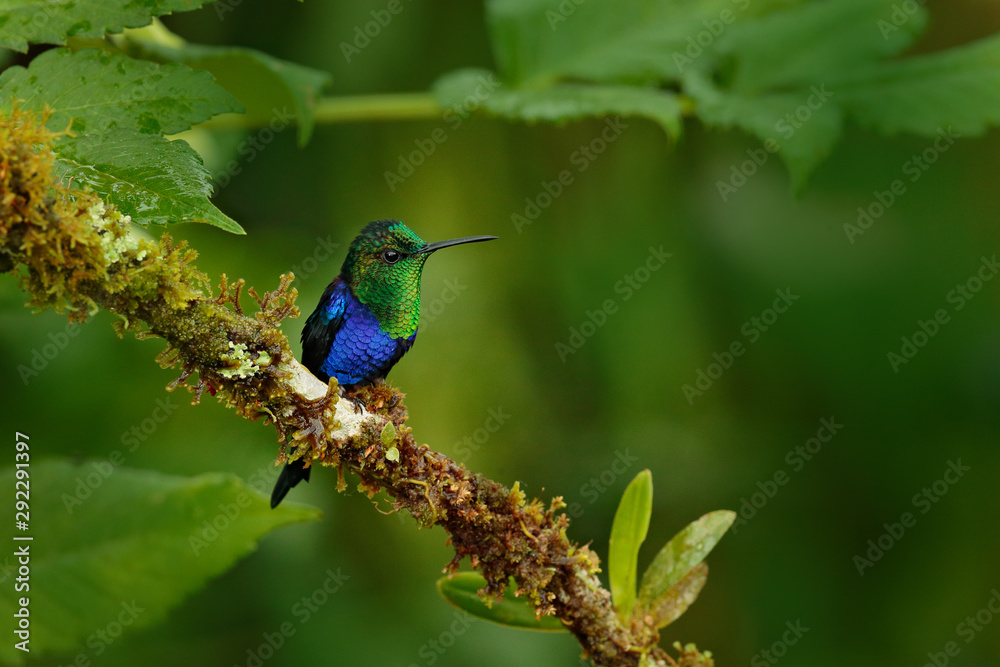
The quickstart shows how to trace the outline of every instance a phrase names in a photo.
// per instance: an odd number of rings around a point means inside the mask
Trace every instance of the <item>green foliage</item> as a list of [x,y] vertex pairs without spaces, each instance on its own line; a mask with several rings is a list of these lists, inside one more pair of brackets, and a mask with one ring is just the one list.
[[637,616],[657,627],[663,627],[680,617],[695,600],[706,582],[708,570],[703,561],[735,520],[736,513],[726,510],[711,512],[690,524],[664,546],[644,574],[640,591],[636,597],[636,575],[638,568],[638,552],[647,534],[651,514],[653,489],[650,470],[642,470],[624,490],[614,519],[609,547],[609,577],[614,607],[624,625]]
[[615,610],[625,624],[630,619],[636,596],[637,564],[639,548],[646,538],[652,510],[652,482],[651,473],[648,469],[640,472],[626,488],[616,512],[611,531],[609,546],[608,567],[611,593]]
[[681,115],[694,115],[710,126],[746,130],[783,158],[798,189],[834,147],[848,119],[887,134],[906,132],[931,137],[951,126],[961,135],[982,133],[989,126],[1000,124],[1000,49],[995,38],[929,55],[890,61],[911,46],[926,24],[927,13],[921,6],[901,15],[896,0],[771,0],[763,3],[740,0],[658,0],[638,4],[599,0],[558,5],[544,0],[493,0],[486,5],[493,49],[502,85],[484,98],[475,94],[483,72],[458,71],[439,80],[434,91],[441,106],[472,105],[489,114],[516,120],[564,121],[581,117],[614,114],[641,116],[656,121],[671,135],[679,133]]
[[512,120],[563,122],[579,118],[612,115],[643,116],[658,122],[670,136],[680,135],[681,105],[676,94],[651,88],[616,85],[586,85],[569,83],[557,84],[544,89],[519,91],[500,85],[482,100],[483,81],[495,80],[495,75],[488,71],[471,69],[457,71],[438,80],[434,87],[435,96],[443,107],[462,111],[473,100],[485,113]]
[[263,125],[274,122],[285,124],[287,116],[294,116],[298,124],[298,139],[300,147],[308,142],[314,126],[314,109],[317,97],[323,88],[330,84],[332,78],[328,73],[288,62],[250,48],[190,44],[168,31],[157,21],[151,26],[141,30],[127,31],[122,41],[136,48],[139,55],[163,62],[178,62],[198,70],[205,70],[211,73],[218,83],[242,103],[249,122]]
[[[32,629],[31,654],[82,650],[87,637],[117,621],[129,630],[148,626],[162,620],[170,610],[213,577],[231,568],[237,560],[253,550],[258,539],[279,526],[318,518],[318,511],[287,503],[272,511],[268,500],[231,474],[207,474],[186,478],[114,466],[107,460],[76,465],[60,458],[31,464],[30,529],[31,574],[30,589]],[[13,586],[0,587],[0,613],[10,619],[17,604]],[[0,660],[13,661],[20,654],[9,641],[0,646]],[[14,526],[14,503],[5,503],[1,518],[7,526]],[[13,490],[15,473],[11,467],[0,474],[0,483]]]
[[447,601],[456,607],[474,616],[499,624],[517,628],[544,631],[563,631],[567,629],[558,618],[551,616],[536,618],[533,605],[525,598],[515,598],[509,593],[501,601],[488,604],[479,597],[478,592],[487,585],[486,579],[476,572],[464,572],[439,579],[436,584],[439,592]]
[[842,103],[859,123],[886,134],[905,132],[930,137],[949,126],[962,136],[981,135],[991,126],[1000,123],[1000,38],[990,37],[943,53],[872,65],[845,78]]
[[639,3],[623,3],[612,0],[592,0],[575,6],[571,12],[548,0],[493,0],[487,3],[489,25],[495,59],[504,80],[519,88],[537,89],[568,78],[597,82],[655,83],[677,78],[677,69],[672,53],[684,49],[688,37],[704,29],[703,23],[735,4],[730,0],[657,0]]
[[147,25],[153,17],[180,11],[193,10],[205,4],[205,0],[155,0],[123,3],[118,0],[80,0],[58,3],[51,0],[0,0],[0,46],[25,52],[29,43],[64,44],[70,37],[102,37],[105,32],[118,32],[125,28]]
[[[623,625],[628,625],[634,617],[642,618],[656,627],[664,627],[681,616],[696,599],[707,580],[708,568],[703,561],[735,520],[735,513],[727,510],[711,512],[692,523],[671,539],[661,550],[643,576],[637,599],[636,588],[639,550],[647,535],[651,516],[653,487],[651,473],[648,469],[640,472],[627,486],[619,503],[612,526],[609,548],[608,569],[613,605]],[[486,604],[477,593],[487,585],[485,579],[477,573],[467,572],[438,580],[437,587],[442,596],[457,607],[475,616],[513,627],[541,630],[565,630],[556,617],[535,618],[534,607],[525,601],[505,597],[500,603]]]
[[735,520],[736,513],[726,510],[719,510],[705,515],[689,525],[672,538],[659,552],[643,576],[636,606],[636,614],[653,616],[659,628],[678,618],[697,596],[707,577],[707,568],[702,562]]
[[184,142],[167,140],[164,135],[175,134],[220,113],[240,110],[239,102],[214,83],[210,75],[179,65],[159,65],[93,49],[74,52],[57,48],[40,55],[26,68],[10,68],[0,78],[0,108],[8,108],[14,99],[24,108],[41,112],[47,107],[53,111],[47,123],[51,130],[71,129],[71,135],[63,137],[56,147],[57,164],[65,176],[80,180],[141,224],[176,222],[205,222],[233,232],[242,233],[240,226],[209,203],[210,185],[208,173],[197,154]]
[[[148,28],[132,31],[103,45],[106,51],[56,49],[36,57],[27,68],[10,68],[0,78],[0,109],[8,109],[14,101],[33,111],[53,110],[47,126],[54,131],[71,129],[56,146],[60,174],[87,186],[142,225],[201,221],[238,234],[243,228],[208,202],[213,186],[200,157],[184,141],[167,139],[219,114],[249,111],[248,121],[281,129],[297,119],[299,145],[306,143],[312,131],[315,97],[331,81],[327,73],[288,63],[251,49],[192,45],[169,33],[158,21]],[[70,38],[96,37],[149,23],[158,15],[202,6],[199,1],[153,2],[139,8],[90,0],[57,6],[41,2],[4,6],[0,0],[0,44],[24,50],[29,42],[65,43]],[[122,49],[147,60],[128,57]]]

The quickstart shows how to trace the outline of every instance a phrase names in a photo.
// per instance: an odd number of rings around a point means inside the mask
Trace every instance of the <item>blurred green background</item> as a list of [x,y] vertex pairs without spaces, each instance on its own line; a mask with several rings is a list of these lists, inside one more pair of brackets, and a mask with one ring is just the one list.
[[[708,132],[692,121],[676,144],[651,122],[636,119],[581,173],[570,159],[601,133],[602,121],[530,126],[473,117],[456,128],[444,121],[320,125],[304,150],[286,130],[252,158],[234,153],[243,136],[221,135],[200,146],[214,172],[233,156],[243,169],[213,200],[249,232],[240,238],[203,225],[174,228],[200,252],[198,266],[216,280],[222,271],[266,290],[295,265],[302,309],[308,313],[339,268],[346,245],[367,220],[389,217],[404,220],[426,240],[495,233],[501,241],[439,253],[426,266],[420,340],[389,378],[405,391],[417,439],[502,482],[580,505],[569,535],[605,556],[612,515],[625,484],[644,467],[654,472],[654,515],[640,566],[675,532],[708,510],[743,507],[742,521],[709,558],[710,580],[697,603],[663,634],[713,651],[719,665],[773,664],[765,654],[792,623],[809,629],[779,660],[786,665],[923,665],[952,640],[962,649],[950,664],[1000,665],[1000,618],[966,640],[958,625],[984,608],[1000,585],[997,495],[1000,391],[1000,280],[990,281],[959,311],[947,296],[1000,250],[996,221],[1000,136],[956,142],[853,244],[844,231],[930,142],[850,131],[798,198],[779,159],[771,159],[724,202],[715,185],[760,144],[740,134]],[[527,633],[481,623],[451,635],[452,611],[432,585],[451,554],[440,529],[417,531],[408,517],[380,515],[362,493],[336,494],[334,471],[321,470],[291,497],[323,509],[323,521],[280,529],[263,538],[259,549],[174,610],[163,625],[127,635],[91,661],[105,665],[240,665],[286,620],[297,630],[264,665],[568,665],[579,661],[579,647],[570,636]],[[440,74],[464,66],[492,67],[480,3],[410,3],[348,64],[340,47],[386,3],[272,3],[244,0],[165,19],[170,28],[193,42],[245,45],[334,74],[334,95],[425,90]],[[151,363],[162,343],[117,340],[102,312],[26,388],[16,370],[66,320],[50,313],[31,316],[10,279],[0,281],[3,430],[30,432],[34,454],[106,458],[129,429],[149,418],[174,374]],[[126,459],[126,465],[188,476],[209,470],[274,476],[274,429],[240,419],[208,398],[196,408],[174,393],[179,408]],[[919,50],[962,43],[1000,29],[997,4],[967,0],[930,6],[932,21]],[[942,307],[951,318],[913,359],[894,372],[887,358]],[[517,230],[510,219],[566,168],[575,178],[530,225]],[[693,402],[681,391],[736,340],[747,350]],[[393,191],[384,176],[439,127],[448,137]],[[350,578],[305,624],[291,609],[338,568]],[[608,298],[618,309],[564,362],[555,349]],[[614,286],[661,246],[672,255],[628,301]],[[861,576],[856,561],[908,510],[917,521]],[[752,343],[743,327],[772,305],[779,288],[800,298]],[[959,461],[970,469],[923,513],[913,499]],[[824,418],[844,426],[802,467],[785,456],[817,434]],[[749,502],[781,470],[789,480],[754,510]],[[491,409],[508,415],[499,431],[482,438]],[[303,317],[285,326],[296,350]],[[37,661],[46,665],[69,664],[64,656]]]

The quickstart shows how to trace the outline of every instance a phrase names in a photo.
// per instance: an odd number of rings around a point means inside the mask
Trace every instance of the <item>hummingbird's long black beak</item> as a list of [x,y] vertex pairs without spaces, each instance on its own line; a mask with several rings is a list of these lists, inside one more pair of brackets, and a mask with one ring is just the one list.
[[498,238],[497,236],[483,235],[479,236],[475,236],[430,243],[416,251],[412,254],[425,254],[433,252],[443,248],[462,244],[494,240]]

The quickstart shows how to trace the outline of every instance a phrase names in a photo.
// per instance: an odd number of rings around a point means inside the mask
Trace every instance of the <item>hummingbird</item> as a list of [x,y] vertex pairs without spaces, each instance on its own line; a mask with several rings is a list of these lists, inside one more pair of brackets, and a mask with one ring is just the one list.
[[[339,274],[327,287],[315,309],[307,320],[301,334],[303,365],[324,383],[334,376],[347,393],[358,387],[384,380],[390,370],[411,347],[417,334],[420,306],[420,285],[423,268],[430,254],[443,248],[462,244],[493,240],[496,236],[472,236],[427,244],[403,223],[395,220],[377,220],[366,225],[351,243]],[[290,490],[302,480],[309,481],[310,469],[301,458],[285,464],[272,492],[271,507],[275,508]]]

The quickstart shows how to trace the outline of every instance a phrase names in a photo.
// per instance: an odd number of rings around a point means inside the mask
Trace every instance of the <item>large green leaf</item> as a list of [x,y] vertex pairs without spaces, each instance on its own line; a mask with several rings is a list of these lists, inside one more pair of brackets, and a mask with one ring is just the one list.
[[641,615],[652,614],[658,618],[665,601],[684,600],[694,591],[695,598],[701,585],[696,585],[697,577],[676,591],[671,590],[702,562],[732,524],[736,517],[734,511],[720,510],[706,514],[683,529],[664,546],[644,574],[636,606],[636,613]]
[[113,132],[106,138],[85,134],[70,141],[64,140],[56,146],[56,165],[64,177],[71,178],[101,194],[105,200],[113,203],[140,224],[161,224],[185,222],[204,222],[233,233],[245,233],[237,223],[217,210],[208,200],[212,188],[204,176],[204,167],[198,155],[184,141],[170,141],[162,137],[143,135],[133,132]]
[[[30,518],[28,530],[17,534],[34,538],[29,542],[10,542],[18,547],[27,544],[30,551],[30,592],[15,593],[13,585],[0,586],[0,615],[11,620],[21,595],[30,597],[31,655],[58,652],[88,651],[84,644],[87,638],[114,625],[117,632],[153,625],[209,579],[231,568],[236,560],[253,550],[258,539],[280,525],[318,518],[317,510],[287,503],[271,511],[268,499],[234,476],[225,474],[207,474],[186,478],[116,466],[108,460],[75,464],[62,460],[47,460],[30,465]],[[8,640],[0,644],[0,661],[13,661],[21,653]],[[7,501],[0,512],[0,522],[14,529],[14,505]],[[9,468],[0,475],[0,486],[14,492],[14,470]]]
[[822,2],[809,2],[768,14],[755,20],[736,23],[724,32],[713,46],[721,54],[734,59],[734,72],[730,89],[740,94],[807,90],[811,87],[827,84],[853,69],[899,53],[910,45],[924,27],[926,11],[919,7],[900,30],[885,34],[877,28],[879,20],[890,15],[898,0],[829,0]]
[[610,536],[608,566],[613,605],[623,623],[626,624],[632,613],[636,596],[637,562],[639,549],[647,534],[652,510],[652,485],[651,472],[647,469],[640,472],[625,489],[614,518]]
[[483,70],[461,70],[442,77],[434,86],[434,92],[439,104],[447,110],[462,114],[465,109],[481,108],[488,114],[514,120],[531,122],[542,121],[562,122],[578,118],[612,115],[646,117],[660,124],[669,135],[676,136],[680,134],[682,108],[675,94],[650,87],[615,85],[558,84],[539,90],[516,90],[501,85],[493,73]]
[[242,47],[214,46],[191,44],[171,33],[157,21],[151,27],[125,32],[124,41],[138,48],[141,55],[169,62],[181,62],[195,69],[211,72],[217,82],[242,103],[250,120],[260,124],[269,124],[272,130],[279,131],[290,125],[293,118],[297,121],[299,145],[306,144],[314,127],[314,109],[319,94],[333,80],[329,73],[285,61],[256,50]]
[[[841,133],[843,113],[835,101],[836,94],[822,85],[787,93],[771,93],[762,95],[726,93],[706,79],[692,75],[688,77],[688,90],[698,102],[698,115],[707,123],[727,128],[743,129],[760,139],[764,147],[753,149],[755,164],[754,171],[773,153],[778,154],[789,168],[795,189],[800,188],[817,165],[828,156]],[[741,163],[749,157],[745,155],[740,158]]]
[[557,618],[553,616],[536,617],[534,608],[526,598],[514,598],[509,591],[500,602],[487,605],[477,594],[488,582],[477,572],[465,572],[439,579],[436,584],[439,592],[449,603],[474,616],[500,624],[523,629],[550,631],[566,631],[565,625]]
[[70,128],[73,134],[60,139],[55,146],[58,166],[66,176],[79,179],[141,224],[176,222],[204,222],[241,234],[239,225],[216,209],[207,199],[211,191],[210,177],[199,156],[184,142],[169,142],[162,135],[178,133],[217,114],[241,110],[240,104],[205,72],[197,72],[180,64],[161,65],[90,49],[74,52],[64,49],[55,49],[39,55],[28,68],[14,67],[0,75],[0,108],[8,108],[12,100],[18,100],[22,108],[36,110],[51,109],[48,127],[57,131]]
[[931,138],[949,127],[962,136],[982,134],[989,126],[1000,124],[1000,37],[993,36],[971,44],[932,54],[876,65],[850,73],[839,85],[842,89],[840,100],[849,113],[861,123],[887,134],[907,132]]
[[799,189],[818,164],[828,156],[841,133],[843,89],[836,84],[839,76],[906,49],[924,24],[922,9],[901,29],[884,36],[877,21],[890,15],[894,0],[832,0],[805,3],[737,24],[726,30],[712,47],[730,63],[731,74],[718,83],[703,67],[685,73],[686,90],[697,100],[697,115],[709,124],[747,130],[781,157],[789,169],[795,189]]
[[147,0],[143,2],[122,2],[118,0],[74,0],[70,2],[55,0],[0,0],[0,46],[26,52],[28,43],[41,43],[64,44],[69,37],[102,37],[105,32],[118,32],[125,28],[147,25],[153,17],[180,11],[192,10],[206,4],[206,0]]
[[[654,0],[646,2],[622,2],[615,0],[588,0],[584,2],[555,3],[548,0],[491,0],[487,5],[494,55],[506,82],[523,87],[540,87],[565,77],[604,82],[642,81],[647,82],[676,78],[678,71],[675,53],[683,53],[689,39],[706,29],[706,22],[718,21],[723,11],[730,11],[734,20],[742,19],[748,12],[738,11],[734,0]],[[777,4],[772,0],[747,3],[759,7]]]

